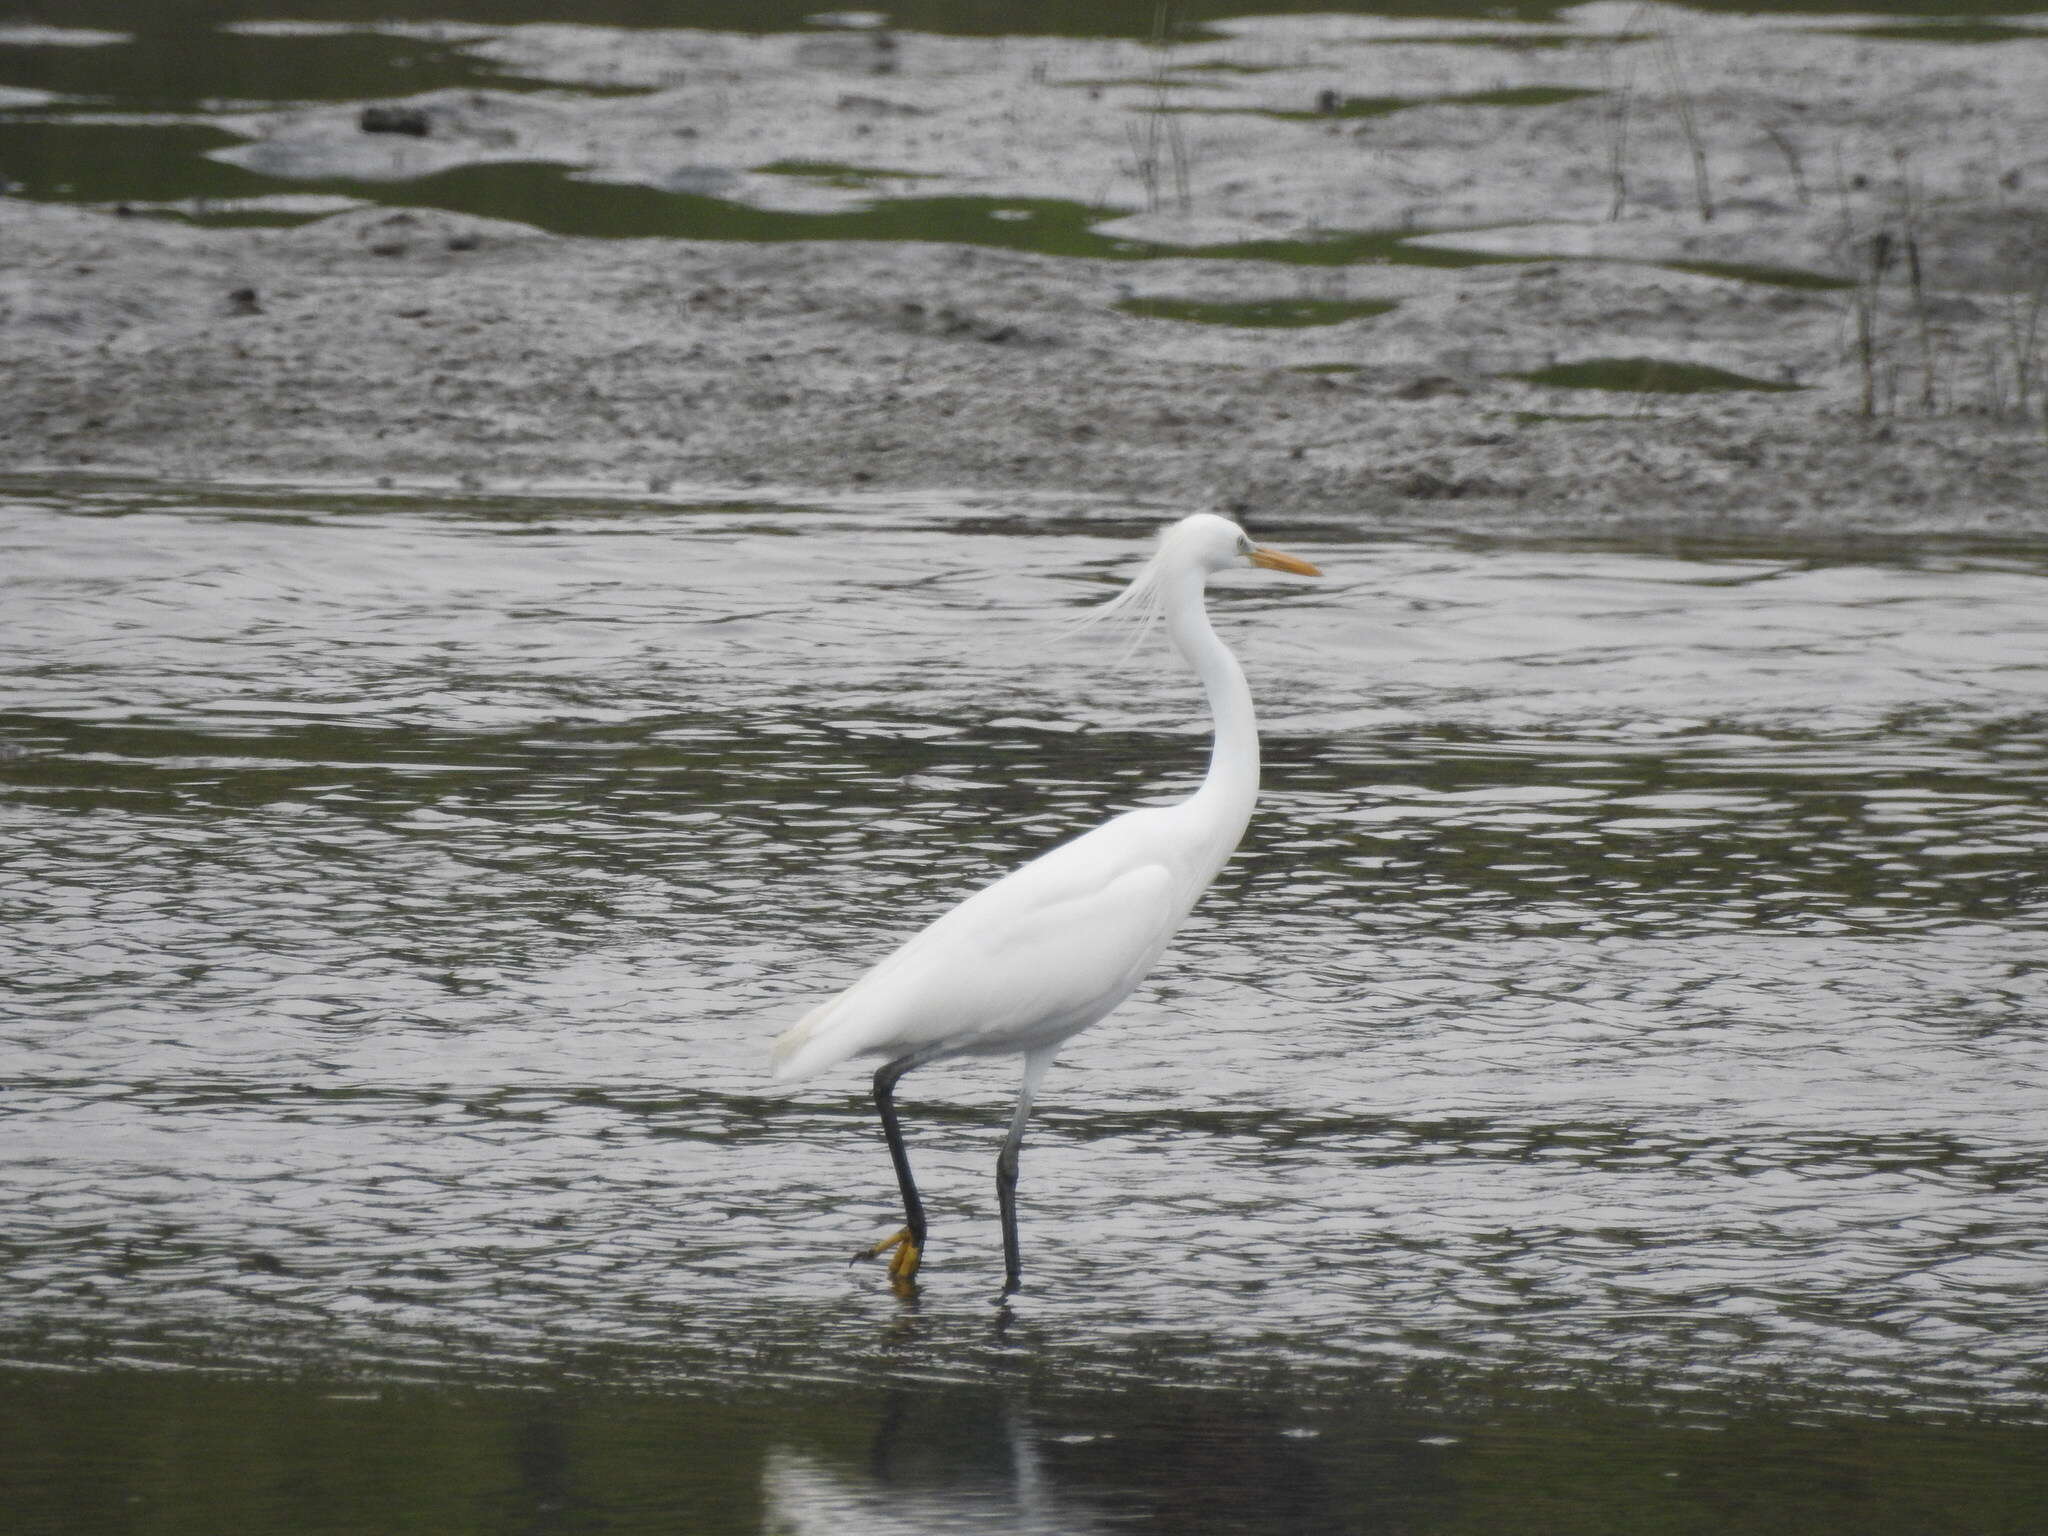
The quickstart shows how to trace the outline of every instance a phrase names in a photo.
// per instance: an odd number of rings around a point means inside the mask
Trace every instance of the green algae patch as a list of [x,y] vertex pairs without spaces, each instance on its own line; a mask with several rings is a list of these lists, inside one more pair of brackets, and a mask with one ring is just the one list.
[[1404,265],[1443,269],[1459,269],[1480,266],[1526,264],[1532,258],[1413,243],[1431,232],[1421,229],[1391,231],[1328,230],[1296,238],[1263,238],[1183,248],[1153,247],[1148,254],[1209,259],[1271,261],[1303,266]]
[[209,152],[245,142],[241,136],[210,125],[149,123],[145,126],[25,118],[5,122],[6,178],[13,183],[12,195],[26,199],[91,203],[166,203],[193,200],[250,198],[287,189],[282,184],[237,166],[209,158]]
[[1249,328],[1301,328],[1332,325],[1381,315],[1395,308],[1398,301],[1303,298],[1242,301],[1211,301],[1166,297],[1133,297],[1118,302],[1114,308],[1135,316],[1221,326]]
[[755,168],[758,173],[809,179],[844,188],[865,188],[886,182],[937,179],[928,173],[856,165],[836,162],[786,159],[774,161]]
[[1727,262],[1676,260],[1654,263],[1667,270],[1802,291],[1837,291],[1855,287],[1853,280],[1807,269]]
[[1844,29],[1805,29],[1814,34],[1832,37],[1849,36],[1867,40],[1962,45],[1994,44],[2028,40],[2048,40],[2048,30],[1990,22],[1931,19],[1921,23],[1880,23]]
[[500,162],[455,168],[399,185],[333,180],[312,185],[380,202],[520,221],[552,233],[611,239],[667,238],[757,242],[857,240],[960,244],[1060,256],[1139,260],[1164,250],[1099,234],[1093,227],[1127,211],[1051,199],[960,196],[884,198],[857,208],[829,211],[772,210],[704,194],[667,191],[639,184],[586,180],[555,165],[538,162]]
[[[1180,247],[1105,234],[1095,227],[1129,213],[1125,208],[1040,198],[955,196],[885,197],[860,207],[831,211],[775,211],[708,195],[661,190],[640,184],[586,180],[557,165],[540,162],[498,162],[455,168],[402,183],[325,180],[306,184],[313,189],[397,207],[422,207],[522,222],[552,233],[601,238],[664,238],[759,242],[858,240],[958,244],[1055,256],[1127,261],[1170,259],[1253,260],[1332,267],[1379,263],[1456,268],[1527,260],[1409,244],[1428,230],[1322,231],[1309,235]],[[244,177],[218,189],[221,196],[277,186],[261,178]]]
[[1248,76],[1269,73],[1296,71],[1306,66],[1287,64],[1249,64],[1226,60],[1213,60],[1170,66],[1177,73],[1215,73]]
[[1728,392],[1795,392],[1808,386],[1762,380],[1707,365],[1641,357],[1587,359],[1528,372],[1506,374],[1501,376],[1553,388],[1604,390],[1638,393],[1690,394]]
[[1452,46],[1485,47],[1518,51],[1555,50],[1573,48],[1609,47],[1653,40],[1655,33],[1519,33],[1486,32],[1480,33],[1393,36],[1378,40],[1382,46]]
[[1529,86],[1422,97],[1376,96],[1334,97],[1304,110],[1261,107],[1162,106],[1145,109],[1171,113],[1197,113],[1213,115],[1254,115],[1282,121],[1334,121],[1366,119],[1390,115],[1401,111],[1436,106],[1535,108],[1602,95],[1601,89],[1560,86]]
[[1527,86],[1418,98],[1382,97],[1344,97],[1331,111],[1277,112],[1270,115],[1291,120],[1313,120],[1319,118],[1351,118],[1380,116],[1403,110],[1428,106],[1460,106],[1530,108],[1554,105],[1604,94],[1599,89],[1561,86]]
[[1220,88],[1209,82],[1175,78],[1169,75],[1086,78],[1065,79],[1048,82],[1058,88],[1175,90],[1195,87]]
[[[397,208],[425,208],[519,222],[556,234],[611,239],[654,238],[757,242],[860,240],[958,244],[1055,256],[1127,261],[1173,259],[1270,261],[1300,266],[1408,265],[1447,269],[1524,262],[1533,258],[1414,245],[1432,229],[1319,230],[1303,235],[1181,246],[1105,234],[1096,227],[1129,214],[1128,207],[1029,197],[880,195],[860,206],[826,210],[774,210],[712,195],[597,179],[547,161],[505,161],[466,165],[398,181],[339,177],[277,178],[212,158],[208,152],[244,143],[243,137],[212,126],[75,122],[26,118],[5,124],[15,195],[38,201],[128,205],[137,213],[224,225],[292,225],[327,215],[341,201]],[[754,167],[756,173],[801,178],[856,191],[936,179],[925,173],[829,160],[782,159]]]

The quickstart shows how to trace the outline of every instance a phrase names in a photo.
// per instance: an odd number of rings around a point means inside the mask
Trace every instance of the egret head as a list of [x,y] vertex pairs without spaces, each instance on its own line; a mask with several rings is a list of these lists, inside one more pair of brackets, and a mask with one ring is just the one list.
[[1154,622],[1160,617],[1171,589],[1182,589],[1185,598],[1199,608],[1202,586],[1210,575],[1244,564],[1313,576],[1323,574],[1310,563],[1255,544],[1238,524],[1213,513],[1195,513],[1165,529],[1152,559],[1117,597],[1090,610],[1069,627],[1069,633],[1084,631],[1108,620],[1130,621],[1132,634],[1124,653],[1126,660],[1135,653]]
[[1163,535],[1161,554],[1167,558],[1185,560],[1208,574],[1223,571],[1241,563],[1303,575],[1320,576],[1320,570],[1306,561],[1257,545],[1237,523],[1213,513],[1195,513],[1172,525]]

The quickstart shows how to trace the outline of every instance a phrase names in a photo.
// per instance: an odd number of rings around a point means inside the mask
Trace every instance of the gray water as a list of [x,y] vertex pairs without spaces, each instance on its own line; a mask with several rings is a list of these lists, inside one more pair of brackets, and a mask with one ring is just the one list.
[[785,1092],[765,1084],[766,1042],[966,889],[1108,813],[1189,787],[1207,749],[1201,697],[1162,645],[1119,667],[1113,642],[1062,639],[1057,625],[1113,592],[1171,510],[871,498],[832,506],[210,492],[21,481],[0,493],[1,1352],[0,1469],[50,1529],[890,1529],[1885,1530],[2034,1530],[2048,1467],[2048,1039],[2048,549],[1975,545],[1639,547],[1403,538],[1268,518],[1253,531],[1329,575],[1222,577],[1210,605],[1260,698],[1268,784],[1250,836],[1151,984],[1061,1056],[1024,1153],[1025,1293],[1003,1310],[991,1169],[1015,1074],[1009,1063],[930,1067],[903,1094],[934,1237],[915,1300],[847,1255],[898,1225],[893,1182],[856,1065]]

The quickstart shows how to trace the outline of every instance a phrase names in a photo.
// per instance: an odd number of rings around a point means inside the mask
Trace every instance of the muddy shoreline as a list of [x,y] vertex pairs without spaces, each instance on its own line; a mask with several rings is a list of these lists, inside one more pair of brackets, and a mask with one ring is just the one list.
[[[540,95],[447,90],[375,105],[422,114],[424,134],[363,132],[360,102],[241,114],[227,159],[319,189],[382,183],[391,195],[292,228],[222,227],[0,197],[0,469],[507,489],[577,481],[654,492],[758,486],[793,492],[952,490],[1230,508],[1251,519],[1519,530],[2048,533],[2047,322],[2034,327],[2048,266],[2048,38],[1969,46],[1656,12],[1674,42],[1626,41],[1630,7],[1570,11],[1539,48],[1351,18],[1269,18],[1172,51],[1113,42],[810,33],[761,38],[569,28],[480,29],[466,46],[557,87]],[[707,189],[738,202],[828,212],[909,195],[1076,199],[1126,214],[1095,229],[1152,252],[1141,261],[913,240],[594,239],[425,203],[437,172],[540,161],[597,184]],[[1330,326],[1213,326],[1128,312],[1128,301],[1373,300],[1393,308]],[[1779,388],[1686,394],[1531,382],[1559,363],[1638,358],[1699,365]],[[1327,263],[1294,247],[1352,229],[1431,236],[1392,262]],[[1427,249],[1518,257],[1488,265],[1427,265]],[[824,174],[846,162],[916,174],[889,182]],[[813,177],[759,174],[768,163],[818,164]]]

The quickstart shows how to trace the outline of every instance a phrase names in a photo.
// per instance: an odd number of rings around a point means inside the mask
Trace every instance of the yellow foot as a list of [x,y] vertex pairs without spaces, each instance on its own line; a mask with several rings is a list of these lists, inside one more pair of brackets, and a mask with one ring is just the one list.
[[920,1246],[914,1239],[909,1229],[905,1228],[855,1255],[855,1262],[876,1258],[894,1250],[888,1271],[892,1283],[901,1288],[913,1280],[921,1260]]

